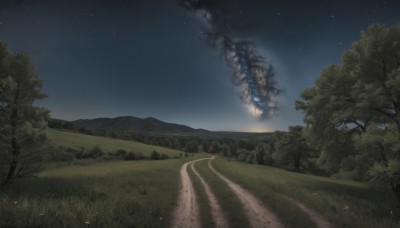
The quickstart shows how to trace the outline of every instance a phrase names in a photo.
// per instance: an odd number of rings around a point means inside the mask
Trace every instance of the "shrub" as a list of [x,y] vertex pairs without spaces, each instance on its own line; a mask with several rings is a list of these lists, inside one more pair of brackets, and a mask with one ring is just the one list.
[[83,153],[82,158],[85,159],[91,158],[94,159],[104,155],[104,152],[97,146],[94,147],[89,151],[87,153]]
[[161,155],[161,159],[164,159],[162,160],[167,159],[170,157],[167,155],[162,153]]
[[136,160],[136,158],[135,153],[131,152],[127,153],[125,156],[125,160]]
[[158,160],[161,159],[161,155],[156,151],[153,151],[151,154],[150,159],[154,160]]
[[67,151],[63,151],[56,153],[52,158],[52,160],[57,162],[64,161],[71,161],[75,160],[75,155],[73,153],[65,152]]

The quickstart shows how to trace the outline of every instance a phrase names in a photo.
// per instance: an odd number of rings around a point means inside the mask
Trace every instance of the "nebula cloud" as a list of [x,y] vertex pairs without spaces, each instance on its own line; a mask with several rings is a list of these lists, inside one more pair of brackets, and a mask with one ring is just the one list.
[[239,94],[242,101],[254,117],[260,120],[267,119],[277,115],[278,111],[278,96],[282,91],[278,89],[272,64],[267,64],[262,56],[258,54],[256,46],[254,42],[237,38],[232,35],[232,29],[229,20],[230,15],[229,11],[233,6],[232,0],[176,0],[179,5],[188,10],[195,13],[205,20],[207,24],[205,34],[207,42],[214,48],[219,50],[232,70],[232,81],[239,90]]

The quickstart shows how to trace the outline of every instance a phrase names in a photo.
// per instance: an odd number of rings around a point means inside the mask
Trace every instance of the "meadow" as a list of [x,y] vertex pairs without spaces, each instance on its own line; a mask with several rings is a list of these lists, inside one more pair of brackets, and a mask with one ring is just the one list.
[[20,179],[0,192],[0,227],[85,227],[89,225],[93,227],[167,227],[170,221],[171,213],[174,209],[177,197],[179,184],[179,169],[184,160],[171,159],[155,161],[118,161],[97,163],[84,166],[70,166],[47,170],[39,174],[37,179]]
[[149,145],[137,142],[117,139],[107,137],[93,136],[69,131],[61,130],[48,129],[48,135],[49,139],[53,141],[56,145],[61,146],[67,148],[71,148],[79,150],[83,147],[86,152],[96,146],[100,148],[103,152],[108,153],[113,153],[119,150],[124,150],[130,152],[140,153],[144,156],[148,157],[154,151],[168,155],[170,157],[178,157],[181,155],[182,151],[172,149]]
[[[224,158],[218,158],[211,162],[215,168],[224,175],[249,190],[269,207],[275,211],[284,224],[290,227],[312,227],[303,212],[299,212],[297,208],[287,197],[287,196],[308,206],[330,221],[336,227],[369,227],[373,228],[380,227],[399,227],[398,216],[398,202],[389,186],[375,186],[364,183],[330,178],[297,173],[266,166],[252,165],[241,163]],[[198,163],[204,167],[205,163]]]

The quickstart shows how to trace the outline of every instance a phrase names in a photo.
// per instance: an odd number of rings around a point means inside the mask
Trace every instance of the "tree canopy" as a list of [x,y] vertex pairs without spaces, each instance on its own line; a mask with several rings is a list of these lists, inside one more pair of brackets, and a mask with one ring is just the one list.
[[28,55],[24,52],[13,54],[8,51],[6,45],[0,42],[0,145],[0,151],[1,179],[4,179],[3,183],[11,183],[16,178],[33,171],[36,169],[37,162],[41,160],[43,154],[41,153],[46,137],[45,131],[49,114],[48,110],[34,106],[35,101],[47,97],[41,92],[42,82],[35,73],[34,67]]
[[333,171],[350,174],[357,179],[383,178],[389,180],[396,179],[400,169],[400,41],[400,26],[386,27],[382,25],[373,24],[366,31],[362,32],[361,39],[353,43],[352,48],[344,53],[341,65],[332,65],[325,68],[316,81],[314,87],[304,90],[301,96],[302,100],[296,102],[296,108],[304,111],[306,115],[304,121],[308,127],[305,131],[308,141],[321,151],[320,163]]

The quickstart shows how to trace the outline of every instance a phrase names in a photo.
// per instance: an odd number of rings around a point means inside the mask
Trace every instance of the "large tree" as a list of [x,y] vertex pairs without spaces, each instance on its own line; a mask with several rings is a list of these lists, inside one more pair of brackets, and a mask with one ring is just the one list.
[[283,134],[275,144],[276,153],[275,156],[277,164],[283,166],[293,166],[296,170],[300,170],[301,165],[303,161],[307,158],[307,155],[310,149],[309,149],[305,139],[302,135],[303,127],[299,126],[290,126],[288,132]]
[[384,25],[372,25],[362,33],[361,39],[353,43],[352,48],[344,53],[341,66],[333,65],[329,66],[323,70],[314,87],[305,90],[301,95],[302,101],[296,102],[296,107],[306,113],[305,122],[308,126],[306,133],[310,142],[322,152],[320,162],[328,165],[333,172],[342,169],[358,178],[374,178],[385,172],[387,180],[394,180],[400,171],[398,163],[400,156],[400,146],[395,142],[400,142],[400,26],[385,27]]
[[37,76],[33,65],[30,60],[29,56],[23,52],[15,54],[11,54],[7,49],[5,44],[0,42],[0,140],[0,166],[1,170],[0,183],[5,184],[13,182],[16,178],[32,172],[37,169],[37,165],[44,155],[41,152],[45,144],[46,138],[45,131],[49,114],[48,110],[34,106],[34,102],[39,99],[43,99],[47,96],[40,92],[42,86],[42,82]]

